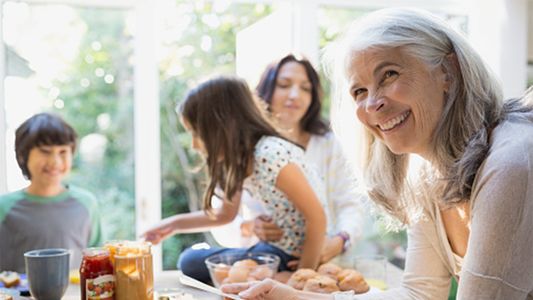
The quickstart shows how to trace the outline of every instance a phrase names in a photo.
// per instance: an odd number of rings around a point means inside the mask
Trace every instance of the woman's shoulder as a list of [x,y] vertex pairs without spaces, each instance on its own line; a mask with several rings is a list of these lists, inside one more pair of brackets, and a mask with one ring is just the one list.
[[333,132],[330,131],[322,135],[314,134],[311,135],[311,137],[310,142],[308,147],[315,147],[320,148],[333,149],[340,148],[340,142],[337,137]]
[[312,135],[305,152],[306,152],[306,157],[314,161],[318,160],[329,161],[343,161],[346,157],[342,147],[341,143],[335,134],[329,132],[323,135]]
[[506,201],[501,201],[501,205],[514,206],[524,205],[523,200],[533,196],[530,192],[533,188],[533,182],[530,180],[533,176],[533,124],[525,122],[504,121],[493,130],[491,138],[491,144],[488,155],[479,169],[475,179],[472,194],[474,202],[473,204],[479,202],[478,207],[482,203],[487,204],[487,209],[496,202],[500,202],[500,198],[506,198]]
[[274,136],[263,136],[256,145],[256,153],[275,153],[279,155],[282,153],[277,153],[277,151],[281,151],[286,152],[290,154],[293,152],[302,152],[303,154],[303,149],[291,142],[283,138]]
[[494,128],[491,138],[491,144],[488,156],[487,157],[487,162],[505,167],[513,166],[528,167],[528,164],[523,165],[524,161],[530,161],[533,157],[533,123],[516,121],[505,121]]
[[527,181],[528,174],[532,173],[533,161],[533,123],[510,121],[504,121],[493,129],[490,139],[490,147],[487,156],[479,169],[476,177],[476,181],[480,181],[484,177],[490,177],[499,179],[515,177],[519,174]]

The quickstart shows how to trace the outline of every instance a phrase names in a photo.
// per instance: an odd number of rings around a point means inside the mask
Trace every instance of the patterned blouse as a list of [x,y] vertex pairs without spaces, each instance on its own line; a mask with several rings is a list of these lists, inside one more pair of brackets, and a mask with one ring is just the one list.
[[244,188],[250,192],[255,199],[261,199],[265,211],[271,216],[273,220],[285,233],[280,240],[268,243],[281,249],[287,253],[294,256],[300,256],[305,238],[305,221],[303,216],[295,207],[285,194],[275,186],[278,175],[281,169],[291,162],[301,167],[310,185],[314,190],[323,205],[324,205],[325,193],[323,184],[317,174],[312,169],[307,167],[304,162],[304,153],[303,149],[292,143],[281,138],[269,136],[263,136],[255,146],[253,174],[244,180]]

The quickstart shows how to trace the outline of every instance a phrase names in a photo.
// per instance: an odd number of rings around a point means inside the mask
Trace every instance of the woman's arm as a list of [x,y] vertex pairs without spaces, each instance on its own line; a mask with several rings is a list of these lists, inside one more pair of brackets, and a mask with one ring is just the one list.
[[518,140],[510,139],[503,144],[516,146],[512,147],[503,146],[500,150],[497,146],[491,151],[491,156],[480,170],[477,181],[474,185],[471,214],[471,228],[467,250],[459,282],[458,299],[526,299],[533,289],[533,236],[531,232],[533,225],[533,154],[531,154],[531,146],[522,148],[516,145]]
[[198,211],[180,214],[169,217],[163,220],[153,228],[149,230],[142,235],[146,240],[156,244],[160,243],[163,240],[177,233],[189,233],[206,231],[212,227],[223,225],[232,221],[237,215],[239,209],[241,194],[241,190],[233,196],[231,201],[224,199],[222,206],[218,209],[213,210],[213,214],[209,215],[204,211]]
[[349,234],[352,245],[355,245],[362,235],[362,230],[365,220],[363,210],[363,202],[365,197],[357,191],[357,182],[354,170],[350,169],[349,164],[346,159],[339,143],[334,137],[329,137],[333,140],[331,142],[330,159],[325,163],[328,163],[326,177],[326,186],[327,200],[333,205],[334,211],[335,229],[337,233],[343,231]]
[[318,199],[299,166],[293,163],[289,163],[282,168],[279,173],[276,180],[276,187],[286,194],[288,198],[294,205],[297,210],[301,212],[305,220],[306,227],[305,234],[305,239],[302,252],[299,263],[299,268],[310,268],[314,269],[318,266],[320,254],[323,246],[326,230],[326,219],[324,211]]
[[296,290],[287,285],[268,278],[262,281],[256,282],[239,283],[222,285],[221,290],[226,293],[233,294],[238,294],[243,299],[252,300],[256,299],[267,300],[277,300],[281,299],[286,300],[334,300],[334,297],[330,294],[324,294],[312,293]]
[[[343,252],[346,243],[354,245],[361,239],[363,225],[369,220],[363,212],[363,200],[366,198],[357,191],[357,182],[354,170],[351,169],[345,157],[340,144],[333,134],[330,133],[324,136],[314,138],[313,142],[309,144],[305,154],[306,160],[320,171],[324,179],[326,196],[327,208],[330,211],[328,216],[333,226],[333,230],[326,240],[324,248],[321,257],[321,262],[326,262]],[[349,238],[345,243],[346,233]]]

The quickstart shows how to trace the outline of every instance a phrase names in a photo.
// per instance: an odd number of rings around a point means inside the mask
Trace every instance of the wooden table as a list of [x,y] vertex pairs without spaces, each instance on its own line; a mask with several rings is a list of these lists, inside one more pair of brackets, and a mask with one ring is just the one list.
[[[221,297],[190,287],[181,284],[178,279],[180,271],[174,270],[176,271],[166,271],[156,275],[154,279],[154,287],[156,291],[159,291],[166,288],[180,289],[184,292],[192,295],[194,299],[201,300],[208,300],[221,299]],[[387,284],[389,288],[399,287],[403,271],[391,263],[388,263],[387,268]],[[62,300],[80,300],[80,289],[79,285],[73,285],[71,284]]]

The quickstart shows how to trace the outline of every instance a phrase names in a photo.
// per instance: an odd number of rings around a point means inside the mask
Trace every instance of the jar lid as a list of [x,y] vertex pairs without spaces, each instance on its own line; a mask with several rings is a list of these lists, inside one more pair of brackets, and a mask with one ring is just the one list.
[[103,247],[94,247],[92,248],[88,248],[83,250],[82,252],[84,257],[106,256],[109,256],[109,250]]

